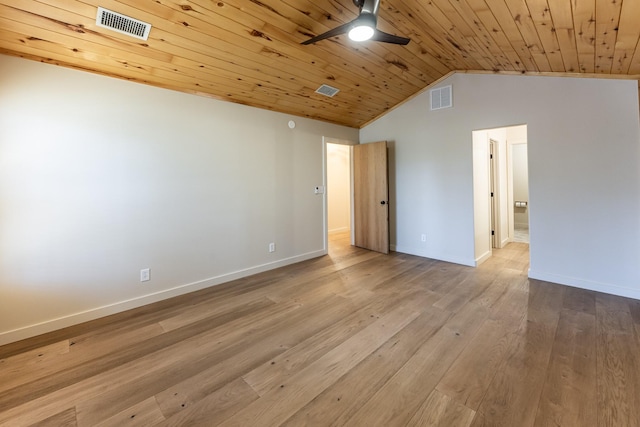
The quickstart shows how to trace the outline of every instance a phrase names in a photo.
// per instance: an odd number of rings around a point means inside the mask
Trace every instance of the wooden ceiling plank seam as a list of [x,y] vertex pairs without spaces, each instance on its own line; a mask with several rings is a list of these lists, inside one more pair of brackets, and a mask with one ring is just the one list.
[[[238,4],[238,8],[242,7],[244,12],[258,16],[263,16],[268,13],[275,14],[271,10],[273,8],[265,2],[259,2],[260,6],[257,5],[252,2],[244,5]],[[324,55],[316,55],[304,54],[304,51],[298,50],[295,54],[299,55],[303,54],[309,58],[304,61],[315,62],[318,58],[322,58],[323,62],[323,67],[330,63],[334,59],[332,53],[328,52]],[[344,71],[347,73],[354,73],[353,81],[360,81],[364,78],[371,77],[368,75],[363,75],[358,68],[353,71]],[[281,49],[285,47],[285,43],[281,47],[278,51],[289,56],[291,55],[291,49],[289,52],[285,52]],[[232,5],[236,3],[229,1],[226,4]],[[298,43],[296,40],[295,44],[297,48]],[[278,13],[274,15],[280,16]],[[290,38],[289,34],[286,36]]]
[[[81,37],[76,40],[81,40],[85,37],[90,36],[92,35],[89,33],[81,34],[71,31],[70,33],[74,35]],[[66,29],[66,27],[60,26],[61,29]],[[175,61],[175,57],[174,55],[172,61],[176,62]],[[63,34],[59,33],[61,37]],[[138,57],[143,57],[139,55],[138,55]],[[167,63],[167,65],[170,65],[170,63]],[[263,78],[265,77],[263,76],[262,76]],[[112,48],[107,48],[110,49]],[[376,101],[371,101],[374,102]]]
[[[405,66],[403,62],[391,60],[387,61],[385,59],[384,64],[387,66],[382,68],[387,69],[390,74],[398,76],[404,82],[411,85],[410,90],[414,91],[426,84],[425,81],[430,81],[434,79],[428,76],[424,76],[421,78],[416,77],[414,73],[409,72],[408,68],[404,68]],[[274,28],[269,32],[272,34],[278,34],[278,28]],[[340,40],[347,37],[345,36],[341,36],[336,39]],[[360,52],[360,48],[354,48],[356,52]],[[373,67],[369,66],[365,69],[369,70]],[[326,42],[325,46],[329,44],[331,42]],[[395,86],[396,90],[399,86]],[[375,75],[371,77],[375,78]],[[381,66],[381,64],[376,66]]]
[[[220,28],[226,34],[220,34],[216,37],[209,35],[217,29],[210,25],[214,25],[193,17],[186,16],[181,19],[187,20],[188,18],[192,23],[196,22],[200,24],[199,26],[195,25],[189,25],[188,29],[184,29],[177,27],[183,31],[193,31],[199,34],[201,38],[211,39],[211,43],[200,43],[204,46],[209,47],[213,44],[218,44],[225,40],[232,40],[236,43],[233,45],[236,50],[241,49],[249,43],[253,43],[252,40],[247,39],[246,34],[242,36],[242,33],[249,33],[248,27],[243,27],[239,30],[235,32],[227,26],[227,29]],[[150,3],[156,11],[159,8],[169,8],[169,4],[160,4],[152,2]],[[256,41],[255,44],[257,47],[256,52],[261,53],[265,48],[264,44]],[[294,69],[300,69],[302,64],[296,63]],[[290,56],[283,55],[279,58],[286,58],[290,60]],[[172,13],[182,13],[177,10],[172,10]],[[197,37],[190,39],[195,41]],[[204,27],[201,31],[199,27]],[[269,51],[275,51],[273,48]],[[206,49],[201,50],[203,53]]]
[[[222,68],[211,66],[204,67],[197,62],[174,55],[170,63],[139,55],[132,56],[131,52],[112,47],[103,46],[98,44],[89,42],[82,37],[75,37],[57,32],[55,37],[51,37],[51,30],[41,27],[33,27],[23,23],[10,20],[0,16],[0,28],[10,30],[37,38],[52,42],[53,38],[77,49],[85,51],[93,50],[103,55],[110,55],[126,65],[126,63],[133,64],[137,59],[149,66],[181,74],[206,80],[223,77],[227,80],[236,80],[238,76],[246,76],[241,73],[232,73]],[[284,80],[286,90],[296,90],[300,91],[304,89],[304,85]],[[249,77],[258,78],[260,73],[256,72],[253,76],[250,70],[245,68],[243,70]]]
[[473,30],[479,43],[482,43],[485,49],[496,61],[494,69],[506,69],[513,70],[517,69],[516,65],[511,60],[511,58],[494,39],[493,35],[491,34],[481,18],[466,0],[458,0],[450,1],[450,5],[454,8]]
[[[172,55],[155,49],[147,45],[143,46],[127,37],[129,40],[121,40],[120,37],[126,37],[114,32],[102,33],[95,32],[90,28],[86,28],[83,22],[89,22],[91,19],[65,10],[65,16],[59,16],[57,20],[48,19],[48,17],[36,14],[31,11],[16,10],[12,15],[13,19],[35,27],[39,26],[44,28],[48,28],[60,34],[64,34],[69,33],[89,40],[98,45],[102,45],[108,47],[114,46],[121,49],[126,49],[135,54],[161,60],[168,62],[172,59]],[[0,10],[5,17],[11,15],[6,12],[5,6],[0,5]],[[76,29],[80,27],[84,29],[81,31]],[[79,24],[75,24],[71,22],[79,22]]]
[[500,75],[525,76],[543,77],[566,78],[582,78],[608,80],[636,80],[640,79],[640,74],[614,74],[592,73],[588,73],[576,72],[572,73],[568,72],[537,72],[527,71],[523,72],[505,71],[475,70],[456,70],[455,73],[466,74],[487,74]]
[[[168,5],[174,5],[175,8],[174,13],[181,13],[181,11],[177,8],[180,7],[182,9],[180,6],[175,3],[169,2],[167,2],[163,5],[166,7],[171,7]],[[261,21],[257,21],[255,22],[250,24],[253,26],[258,26],[260,25],[255,25],[259,22],[263,22]],[[194,9],[192,8],[191,8],[187,11],[191,11]],[[193,20],[193,18],[184,18],[187,19]],[[231,29],[227,27],[227,30],[231,31]],[[266,23],[262,23],[261,25],[266,25]],[[400,100],[403,97],[399,96]],[[195,27],[192,25],[190,25],[190,27]],[[375,92],[376,91],[372,92],[375,93]],[[379,105],[381,104],[376,104]]]
[[427,70],[428,74],[437,78],[444,74],[448,73],[450,69],[443,60],[442,54],[438,53],[429,45],[434,42],[430,42],[425,41],[425,37],[421,36],[413,23],[408,20],[406,16],[396,9],[394,17],[396,21],[396,26],[400,29],[400,33],[412,40],[405,47],[411,54],[421,59],[424,65],[420,65],[421,68]]
[[628,71],[627,74],[640,74],[640,40],[637,46]]
[[[401,56],[408,62],[414,64],[416,68],[423,70],[428,70],[431,75],[439,77],[444,73],[448,72],[449,68],[444,65],[437,56],[433,54],[428,50],[423,48],[416,38],[411,36],[417,32],[408,28],[411,24],[405,21],[403,22],[398,20],[398,16],[394,16],[394,23],[393,28],[398,28],[398,31],[390,31],[387,27],[391,27],[391,24],[385,25],[386,21],[382,19],[380,28],[387,32],[403,36],[412,39],[403,49],[394,49],[389,51],[389,53]],[[400,12],[396,12],[401,18]],[[415,60],[410,59],[414,56]],[[392,13],[390,10],[386,13]]]
[[[90,52],[100,56],[100,58],[108,58],[116,61],[125,68],[136,68],[140,70],[158,68],[156,69],[168,68],[170,64],[142,56],[132,56],[124,52],[114,48],[95,48],[100,45],[92,44],[93,49],[89,49],[89,46],[81,40],[62,34],[58,34],[54,37],[51,37],[51,31],[42,28],[30,27],[21,27],[21,23],[0,17],[0,22],[2,30],[9,31],[22,36],[21,41],[27,45],[29,42],[62,44],[69,50],[82,53]],[[165,70],[180,75],[195,78],[203,78],[205,73],[200,73],[188,74],[173,70]]]
[[[469,10],[468,6],[463,1],[457,0],[453,2],[449,0],[439,0],[440,8],[444,14],[451,18],[452,23],[458,28],[463,27],[468,30],[469,34],[462,33],[464,38],[469,40],[470,44],[474,46],[478,54],[482,56],[492,69],[501,69],[505,67],[505,64],[501,63],[500,58],[505,58],[502,52],[498,48],[494,53],[491,46],[483,42],[483,34],[480,28],[479,21],[473,12]],[[466,19],[469,12],[475,16],[470,19]]]
[[[365,82],[369,81],[369,75],[363,75],[362,72],[364,66],[358,67],[354,65],[350,70],[346,70],[343,72],[354,72],[354,77],[355,81],[362,81],[363,78],[366,78]],[[290,56],[292,51],[298,55],[303,51],[297,49],[297,42],[296,45],[296,50],[287,45],[287,43],[283,43],[278,46],[279,51],[285,56]],[[335,59],[335,51],[331,52],[327,52],[323,59],[328,63]],[[319,56],[308,55],[311,61]],[[395,76],[391,75],[387,75],[386,78],[392,79]],[[269,46],[263,46],[270,49],[275,49]],[[286,34],[286,38],[290,38],[290,34]],[[264,45],[264,40],[258,41]],[[369,68],[371,68],[371,64],[368,62]],[[265,27],[270,24],[265,23]],[[277,29],[276,27],[271,29]],[[280,32],[279,34],[284,34]],[[381,88],[378,88],[379,91]]]
[[[435,39],[432,34],[425,32],[420,33],[418,27],[429,28],[429,25],[423,21],[416,13],[405,9],[393,9],[393,6],[388,4],[387,7],[393,14],[399,27],[404,35],[411,38],[410,47],[416,55],[428,55],[435,60],[429,64],[437,71],[439,76],[448,73],[451,69],[458,68],[466,61],[458,52],[449,51],[445,50],[441,42]],[[402,6],[407,6],[403,3]]]
[[449,32],[453,26],[451,23],[433,3],[408,3],[403,5],[414,18],[424,23],[425,28],[429,28],[428,35],[437,43],[437,47],[443,50],[443,56],[450,56],[458,60],[451,65],[454,66],[459,64],[466,68],[480,68],[480,63],[470,56],[470,50],[460,44],[456,43],[453,35]]
[[494,16],[494,19],[499,23],[500,27],[514,49],[518,54],[521,59],[525,70],[530,70],[539,71],[536,63],[521,33],[519,28],[511,15],[511,13],[504,0],[485,0],[485,2]]
[[565,71],[574,73],[579,71],[580,67],[577,46],[576,35],[573,24],[573,15],[570,2],[560,1],[550,1],[548,5],[551,17],[558,41],[563,61],[565,65]]
[[[413,86],[410,90],[415,90],[423,86],[441,74],[436,71],[431,69],[420,60],[419,64],[408,53],[403,49],[398,49],[398,52],[389,50],[384,57],[380,57],[380,63],[375,65],[388,69],[389,64],[397,69],[389,72]],[[342,35],[326,41],[324,45],[319,47],[340,45],[345,47],[351,51],[361,55],[366,51],[371,52],[370,45],[381,44],[376,42],[364,42],[360,44],[350,41],[346,35]],[[372,69],[369,65],[366,69]]]
[[576,48],[577,48],[581,72],[591,73],[595,72],[596,56],[595,46],[596,40],[595,31],[596,33],[596,21],[595,0],[571,0],[573,18],[576,37]]
[[[68,17],[70,12],[42,3],[31,0],[11,0],[10,3],[4,0],[0,0],[0,12],[3,16],[8,17],[15,14],[21,15],[25,15],[24,21],[27,16],[34,20],[39,19],[43,21],[47,21],[68,31],[89,36],[104,37],[104,43],[112,43],[120,47],[126,46],[140,55],[152,56],[157,59],[169,61],[171,58],[170,54],[155,50],[151,50],[139,43],[132,43],[129,37],[124,36],[118,37],[107,36],[94,31],[81,22],[77,24],[71,23]],[[90,21],[95,23],[95,17]],[[19,5],[22,7],[13,7]],[[126,38],[130,40],[122,40]]]
[[620,18],[622,1],[596,1],[596,38],[595,42],[596,56],[596,72],[603,73],[610,73],[612,69],[617,35]]
[[[324,28],[320,28],[318,32],[323,32],[342,24],[353,20],[358,16],[357,9],[350,1],[349,6],[345,6],[337,2],[327,2],[321,3],[306,1],[307,8],[304,11],[298,8],[299,12],[306,16],[319,16],[323,17]],[[412,49],[397,49],[395,45],[383,43],[377,43],[373,42],[363,45],[367,50],[378,55],[383,60],[389,62],[389,56],[401,56],[403,60],[415,65],[415,69],[422,72],[425,68],[429,70],[434,69],[430,61],[437,59],[431,55],[425,60]],[[390,33],[405,36],[406,34],[403,29],[384,18],[390,11],[384,8],[385,4],[383,4],[379,7],[386,12],[379,14],[377,22],[377,28]],[[293,7],[303,2],[298,0],[296,1],[283,1]],[[342,37],[341,40],[345,40],[350,46],[359,46],[355,43],[349,41],[346,37]],[[338,21],[334,20],[337,15],[345,18]],[[415,45],[415,43],[409,43],[409,47]],[[437,71],[436,75],[441,75],[441,71]],[[314,30],[313,34],[318,34]]]
[[487,32],[492,37],[493,41],[509,60],[514,71],[524,71],[524,65],[522,60],[507,38],[500,25],[484,0],[466,0],[467,5],[471,8],[478,18],[483,24]]
[[460,35],[464,38],[470,38],[476,36],[474,29],[463,18],[457,9],[453,7],[449,0],[431,0],[433,3],[448,20]]
[[559,43],[547,0],[526,0],[525,2],[542,46],[547,57],[552,71],[557,72],[563,72],[567,71],[560,49]]
[[[473,60],[477,63],[479,68],[492,68],[492,64],[485,59],[474,45],[459,31],[457,26],[442,9],[443,4],[448,4],[447,0],[438,1],[432,0],[424,5],[425,8],[443,28],[445,30],[445,34],[443,42],[447,42],[456,48],[471,55]],[[450,15],[457,21],[462,21],[456,18],[457,13],[449,11]],[[475,52],[479,56],[472,56]]]
[[[620,18],[615,46],[613,65],[611,72],[617,74],[624,74],[629,73],[631,66],[634,61],[634,56],[638,56],[638,50],[640,46],[640,24],[639,20],[640,16],[640,1],[627,1],[622,2]],[[640,61],[640,56],[635,62]]]
[[[349,118],[355,122],[360,122],[371,116],[371,114],[376,113],[377,111],[365,109],[360,107],[356,103],[354,108],[346,112],[342,112],[341,115]],[[290,98],[279,98],[274,105],[281,107],[285,107],[289,110],[293,110],[298,108],[291,100]],[[335,114],[335,111],[324,111],[320,112],[325,116],[329,116],[328,112],[329,113]],[[320,113],[315,114],[320,116]]]
[[554,71],[550,64],[541,41],[525,0],[510,0],[507,4],[511,17],[515,22],[537,66],[537,71]]
[[[335,49],[335,43],[333,51],[327,52],[327,56],[336,56],[344,59],[342,55],[345,51],[350,57],[352,62],[354,59],[352,54],[354,49],[357,51],[364,50],[373,54],[368,56],[359,55],[355,58],[355,62],[360,61],[359,65],[368,69],[372,69],[372,66],[379,66],[371,58],[379,57],[381,62],[386,62],[383,56],[376,53],[376,49],[382,49],[382,43],[366,44],[361,44],[354,48],[344,43],[339,44],[346,49]],[[392,74],[416,86],[413,90],[424,85],[429,78],[420,77],[420,70],[415,73],[407,68],[408,73],[394,73]],[[269,29],[269,33],[273,35],[278,33],[278,38],[282,43],[285,50],[288,43],[294,43],[298,48],[298,40],[292,40],[290,32],[283,32],[280,28],[269,23],[265,23],[265,28]],[[273,2],[270,0],[263,0],[259,3],[263,5],[267,11],[258,11],[261,13],[272,13],[278,7],[282,7],[282,1]],[[324,49],[330,43],[326,41],[314,47]],[[307,16],[303,11],[297,10],[297,13],[306,17]],[[335,40],[343,40],[347,37],[339,37]],[[418,78],[419,83],[411,79]],[[307,46],[308,50],[314,49]]]
[[[203,51],[207,51],[208,45],[202,43],[198,43],[195,39],[198,37],[196,36],[193,37],[188,40],[195,40],[194,41],[195,45],[192,45],[191,48],[197,48],[199,44],[201,46],[206,46],[207,48],[201,50]],[[293,64],[293,65],[292,69],[297,69],[301,68],[300,65],[301,64]],[[237,54],[238,52],[238,47],[236,46],[233,47],[229,49],[232,50],[234,50]],[[197,31],[198,30],[193,28],[196,26],[191,26],[193,31]],[[398,99],[402,99],[402,97],[398,95]],[[371,93],[377,93],[377,92],[372,90]],[[217,42],[219,43],[222,41],[218,40]],[[283,57],[279,58],[281,59],[285,58]],[[311,87],[314,85],[308,85]],[[291,65],[292,65],[292,64],[288,64]]]
[[[440,76],[446,70],[437,70],[432,64],[437,58],[417,48],[415,41],[411,41],[404,49],[399,49],[395,46],[384,43],[375,43],[369,44],[369,50],[373,49],[380,50],[379,55],[384,61],[390,62],[389,56],[400,56],[405,63],[402,65],[413,64],[414,69],[427,72],[429,79],[424,81],[430,81]],[[386,20],[385,16],[393,14],[393,9],[385,8],[386,2],[379,7],[385,12],[379,14],[377,28],[392,34],[408,36],[401,26]],[[325,5],[321,10],[326,11],[327,23],[327,30],[340,24],[333,19],[335,12],[331,13],[333,3],[323,3],[323,4],[311,3],[315,7],[321,7]],[[347,10],[355,12],[344,19],[344,22],[349,22],[357,17],[356,9],[353,5],[348,8],[343,7],[339,9],[343,14]],[[292,0],[284,3],[292,4]],[[347,40],[347,42],[353,45],[354,43]],[[429,57],[424,58],[425,54]]]
[[[432,53],[438,60],[446,65],[448,70],[458,65],[470,66],[473,65],[477,66],[477,62],[469,60],[467,52],[455,47],[447,38],[447,30],[435,19],[424,8],[424,4],[416,4],[402,3],[395,5],[390,4],[386,6],[388,10],[393,11],[394,16],[402,16],[405,27],[405,34],[410,37],[422,48]],[[422,31],[419,29],[427,29],[427,31]]]

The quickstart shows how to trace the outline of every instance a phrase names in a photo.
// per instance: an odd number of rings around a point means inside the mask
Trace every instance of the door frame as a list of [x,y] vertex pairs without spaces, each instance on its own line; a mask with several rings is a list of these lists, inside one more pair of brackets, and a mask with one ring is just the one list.
[[329,232],[328,221],[328,205],[327,186],[328,182],[327,157],[327,144],[333,144],[346,145],[350,147],[349,152],[349,171],[350,207],[350,244],[354,245],[354,201],[353,197],[354,191],[353,168],[353,146],[358,144],[358,142],[347,140],[323,136],[322,145],[322,155],[323,185],[325,190],[323,194],[323,250],[326,255],[328,252],[328,236]]
[[[474,254],[476,267],[489,258],[494,248],[499,249],[513,240],[513,195],[512,146],[521,141],[511,139],[517,137],[508,133],[509,128],[522,127],[526,129],[527,123],[490,128],[473,130],[471,139],[474,222]],[[494,146],[494,158],[490,159],[492,140],[498,141],[498,149]],[[492,132],[507,131],[504,135],[492,135]],[[491,170],[492,160],[495,174],[491,176]],[[495,227],[491,226],[495,211]],[[490,194],[492,186],[494,190],[494,198]],[[494,236],[490,235],[492,229],[496,230]],[[526,135],[522,143],[527,143]],[[493,243],[495,235],[495,246]]]

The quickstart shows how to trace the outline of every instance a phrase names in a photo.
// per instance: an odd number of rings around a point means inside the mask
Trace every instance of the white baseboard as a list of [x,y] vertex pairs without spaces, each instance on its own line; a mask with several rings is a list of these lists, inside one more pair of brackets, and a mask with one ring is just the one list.
[[537,271],[530,269],[528,274],[529,278],[539,280],[550,282],[573,287],[595,291],[635,299],[640,299],[640,289],[631,288],[581,279],[556,274]]
[[492,252],[490,251],[488,251],[476,259],[475,264],[476,267],[480,265],[490,258],[492,256]]
[[470,260],[445,255],[437,254],[430,254],[425,251],[410,247],[398,245],[390,245],[391,250],[402,253],[443,261],[467,266],[476,267],[476,261],[472,259]]
[[325,255],[327,254],[327,250],[319,250],[304,254],[228,273],[149,294],[103,306],[71,314],[54,319],[20,328],[8,331],[0,332],[0,346],[42,334],[121,312],[170,298],[210,287],[277,268]]

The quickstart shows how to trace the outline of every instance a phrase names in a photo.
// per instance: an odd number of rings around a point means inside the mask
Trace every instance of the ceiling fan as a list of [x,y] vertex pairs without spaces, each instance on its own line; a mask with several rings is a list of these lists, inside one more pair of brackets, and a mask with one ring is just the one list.
[[358,41],[372,40],[382,42],[402,45],[406,45],[410,42],[409,38],[392,35],[376,29],[377,17],[379,10],[380,0],[353,0],[353,2],[359,9],[359,16],[355,19],[351,21],[301,43],[303,45],[311,44],[329,38],[347,33],[351,40]]

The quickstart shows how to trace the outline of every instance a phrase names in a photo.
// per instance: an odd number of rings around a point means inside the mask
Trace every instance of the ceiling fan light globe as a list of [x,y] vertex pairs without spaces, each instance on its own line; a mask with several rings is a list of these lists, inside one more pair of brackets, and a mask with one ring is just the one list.
[[369,25],[364,24],[360,24],[355,26],[349,31],[348,36],[351,40],[358,42],[369,40],[374,34],[374,29]]

